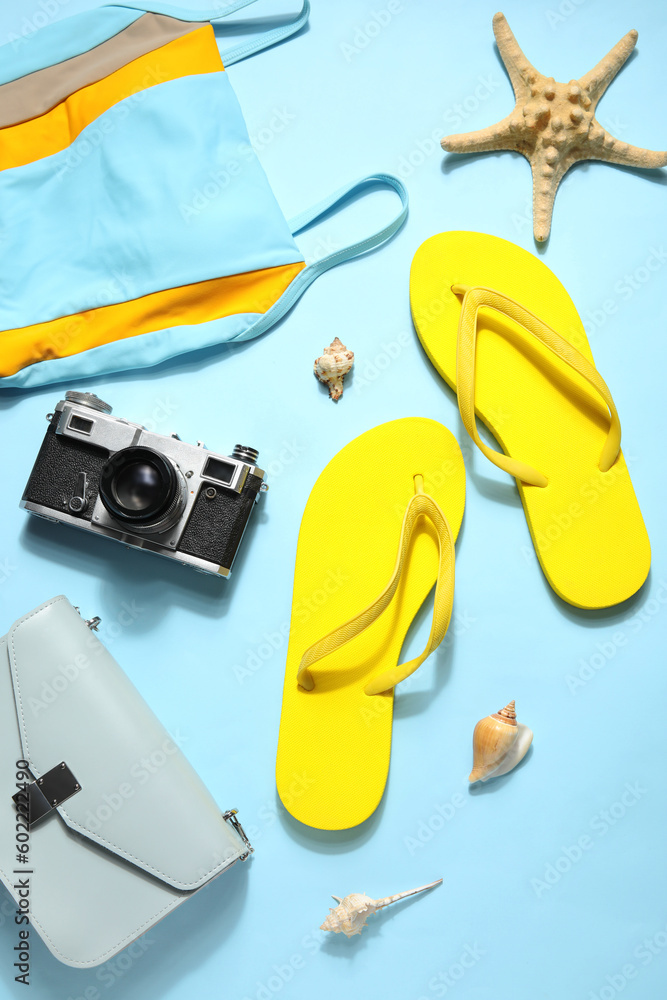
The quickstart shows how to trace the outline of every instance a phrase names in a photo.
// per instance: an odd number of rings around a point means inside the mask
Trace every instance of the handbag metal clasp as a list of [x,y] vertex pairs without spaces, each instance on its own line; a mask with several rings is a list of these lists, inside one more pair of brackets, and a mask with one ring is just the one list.
[[26,820],[30,829],[44,817],[57,808],[70,797],[80,791],[81,787],[76,778],[65,762],[62,762],[12,796],[18,811]]

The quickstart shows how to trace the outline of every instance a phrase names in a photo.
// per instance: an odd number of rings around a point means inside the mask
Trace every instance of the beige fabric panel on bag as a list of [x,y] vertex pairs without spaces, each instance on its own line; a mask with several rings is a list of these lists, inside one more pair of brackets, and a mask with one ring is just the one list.
[[203,23],[182,21],[165,15],[146,13],[110,39],[80,55],[35,72],[0,86],[0,129],[44,114],[74,92],[100,80],[133,60],[201,27]]

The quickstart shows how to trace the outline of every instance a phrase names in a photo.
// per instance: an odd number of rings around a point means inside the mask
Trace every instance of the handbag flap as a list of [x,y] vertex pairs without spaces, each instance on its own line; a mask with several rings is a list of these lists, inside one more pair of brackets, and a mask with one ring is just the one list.
[[[120,667],[65,597],[60,596],[39,607],[12,625],[7,640],[23,755],[37,779],[64,761],[81,788],[56,808],[61,818],[73,830],[177,890],[195,890],[249,851],[235,830],[226,822],[207,789],[165,728],[159,722]],[[55,822],[55,817],[48,816],[41,823]],[[31,836],[38,837],[40,825],[35,827]]]

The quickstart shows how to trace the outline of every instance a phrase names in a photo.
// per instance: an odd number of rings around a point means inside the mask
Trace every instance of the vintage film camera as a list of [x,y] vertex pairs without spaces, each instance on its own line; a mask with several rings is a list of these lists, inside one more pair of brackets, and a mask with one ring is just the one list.
[[67,391],[48,418],[49,426],[21,500],[21,507],[41,517],[92,531],[132,546],[149,550],[210,574],[228,577],[259,494],[267,489],[263,471],[256,466],[258,451],[238,444],[230,457],[207,450],[201,441],[194,445],[181,441],[177,434],[168,436],[152,433],[141,426],[112,415],[112,407],[90,392]]

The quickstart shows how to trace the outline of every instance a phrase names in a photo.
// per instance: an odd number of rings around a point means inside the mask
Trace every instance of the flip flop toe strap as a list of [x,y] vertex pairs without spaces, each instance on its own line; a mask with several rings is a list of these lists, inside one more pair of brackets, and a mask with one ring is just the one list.
[[465,428],[480,450],[497,466],[527,484],[539,487],[548,486],[548,479],[544,474],[526,463],[493,450],[482,441],[477,430],[475,415],[475,371],[478,316],[480,308],[492,308],[514,321],[548,348],[594,387],[607,405],[612,419],[599,461],[599,467],[602,472],[609,471],[620,451],[621,431],[619,418],[611,393],[595,367],[577,349],[543,321],[510,297],[493,289],[479,286],[473,287],[462,284],[454,284],[451,291],[463,297],[457,339],[457,389],[459,408]]
[[298,672],[298,684],[307,691],[315,689],[315,682],[310,669],[314,664],[350,641],[375,622],[390,604],[395,594],[406,563],[410,541],[420,517],[427,517],[436,528],[439,550],[439,565],[434,600],[433,618],[428,642],[421,655],[405,663],[396,665],[373,678],[364,688],[365,695],[377,695],[388,691],[415,671],[441,642],[445,635],[451,618],[454,590],[454,539],[447,518],[438,504],[430,495],[423,492],[423,480],[421,476],[415,476],[417,493],[410,499],[403,520],[397,558],[391,578],[379,597],[358,614],[309,647],[303,655]]

